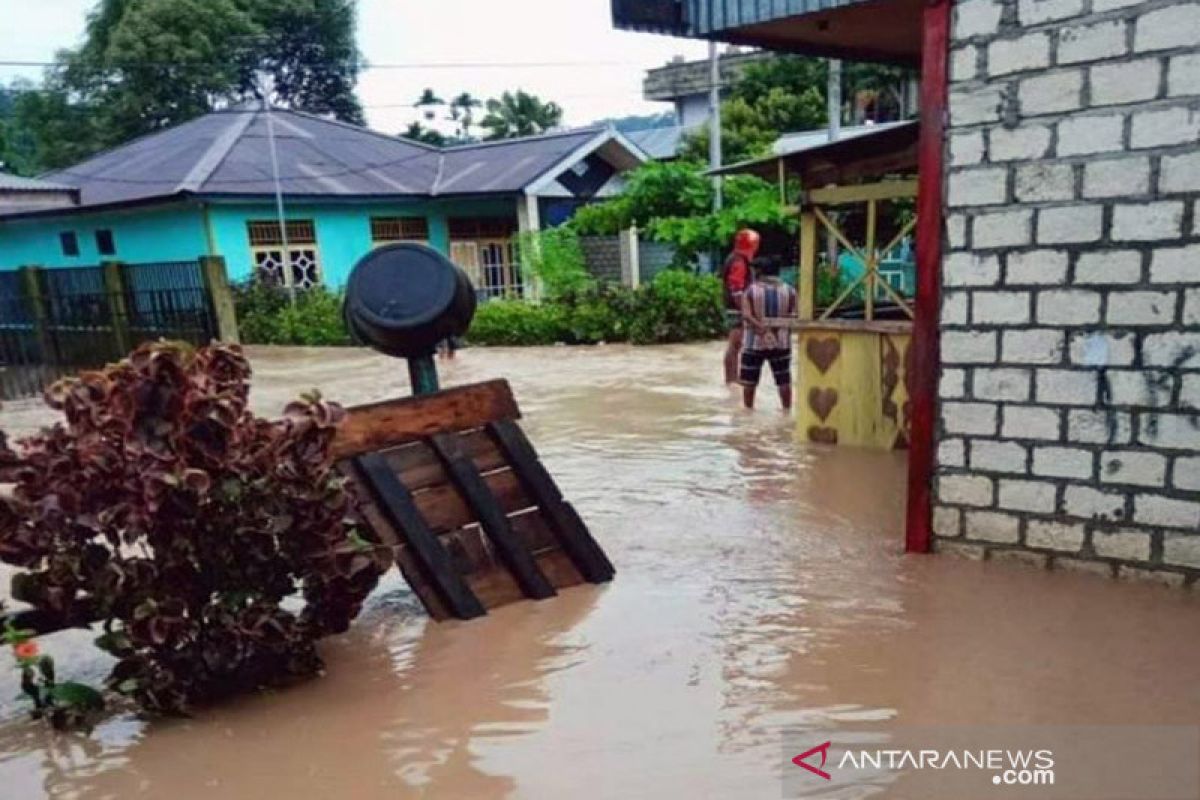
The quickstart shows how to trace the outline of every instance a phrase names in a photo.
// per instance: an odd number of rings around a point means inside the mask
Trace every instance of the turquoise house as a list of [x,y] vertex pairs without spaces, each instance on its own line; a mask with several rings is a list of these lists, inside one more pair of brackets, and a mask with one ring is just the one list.
[[[420,241],[439,249],[469,272],[482,298],[524,291],[514,245],[516,234],[565,222],[579,205],[621,192],[624,173],[647,159],[639,148],[610,127],[595,127],[490,143],[439,148],[295,111],[242,106],[212,113],[105,152],[42,178],[78,193],[74,205],[0,204],[0,272],[31,264],[49,268],[94,265],[102,261],[153,263],[223,256],[231,281],[258,276],[282,285],[342,287],[354,263],[374,246],[399,241]],[[287,227],[281,226],[276,201],[276,173]]]

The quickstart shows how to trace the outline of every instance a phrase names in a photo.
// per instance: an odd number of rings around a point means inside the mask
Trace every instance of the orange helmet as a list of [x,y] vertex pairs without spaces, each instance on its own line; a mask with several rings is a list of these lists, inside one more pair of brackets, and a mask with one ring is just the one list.
[[754,229],[745,228],[738,231],[735,235],[733,248],[735,253],[743,256],[748,259],[752,259],[756,254],[759,248],[761,237]]

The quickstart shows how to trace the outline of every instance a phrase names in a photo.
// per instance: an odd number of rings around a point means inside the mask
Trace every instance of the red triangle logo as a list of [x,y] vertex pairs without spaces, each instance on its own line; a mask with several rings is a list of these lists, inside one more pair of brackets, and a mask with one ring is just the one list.
[[[792,763],[809,771],[826,780],[831,780],[831,775],[822,769],[825,766],[827,758],[827,752],[831,745],[831,741],[827,741],[796,756],[792,759]],[[815,767],[805,762],[808,757],[812,756],[819,752],[821,757],[819,767]]]

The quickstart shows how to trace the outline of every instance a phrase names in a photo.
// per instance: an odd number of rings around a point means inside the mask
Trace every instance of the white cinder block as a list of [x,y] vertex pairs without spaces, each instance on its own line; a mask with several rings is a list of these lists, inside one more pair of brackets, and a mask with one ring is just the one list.
[[1007,331],[1003,333],[1002,348],[1002,361],[1006,363],[1023,364],[1054,364],[1061,363],[1064,351],[1065,335],[1063,331],[1042,329],[1019,331]]
[[1057,489],[1054,483],[1039,481],[1004,479],[999,481],[998,494],[998,507],[1008,510],[1050,514],[1055,510]]
[[961,369],[943,369],[939,379],[938,396],[943,399],[962,399],[966,392],[966,371]]
[[1128,484],[1144,486],[1164,486],[1166,479],[1167,459],[1159,454],[1142,450],[1122,450],[1120,451],[1107,451],[1101,455],[1100,468],[1100,478],[1103,483]]
[[1074,332],[1070,337],[1069,357],[1072,364],[1089,367],[1107,367],[1131,365],[1136,357],[1136,337],[1129,332],[1089,331]]
[[1166,534],[1163,539],[1163,561],[1167,564],[1187,567],[1200,570],[1200,533],[1191,533],[1189,534]]
[[1179,489],[1195,491],[1200,491],[1200,456],[1180,456],[1175,458],[1172,470],[1172,485]]
[[1105,115],[1073,116],[1062,121],[1058,126],[1057,154],[1061,156],[1090,154],[1123,150],[1123,136],[1125,117],[1121,114],[1103,114]]
[[969,0],[965,2],[957,3],[954,8],[954,39],[959,40],[969,38],[973,36],[994,34],[998,31],[1002,10],[1002,5],[992,0]]
[[1127,291],[1113,292],[1109,294],[1106,316],[1106,321],[1111,325],[1125,326],[1168,325],[1174,321],[1178,297],[1175,292]]
[[933,508],[932,528],[934,533],[941,537],[956,537],[961,535],[961,512],[957,509],[939,506]]
[[969,468],[976,471],[1024,474],[1027,470],[1026,465],[1027,455],[1024,447],[1014,442],[975,439],[970,442]]
[[1015,439],[1056,440],[1060,438],[1060,413],[1058,409],[1032,406],[1004,406],[1002,414],[1003,419],[1001,431],[1002,436]]
[[1070,206],[1039,209],[1037,217],[1037,240],[1039,244],[1080,243],[1098,241],[1102,234],[1102,218],[1103,210],[1100,205],[1076,205]]
[[947,365],[962,364],[993,364],[996,358],[997,336],[996,332],[958,331],[947,331],[942,334],[941,345],[941,354],[942,362]]
[[1035,75],[1021,80],[1018,87],[1018,99],[1021,115],[1031,116],[1075,110],[1081,106],[1081,101],[1083,82],[1083,72],[1079,69],[1068,70]]
[[991,479],[983,476],[973,475],[945,475],[937,478],[937,494],[939,502],[980,507],[986,507],[991,505],[993,492]]
[[1113,406],[1127,406],[1139,408],[1162,408],[1170,405],[1173,392],[1175,376],[1171,371],[1142,369],[1120,370],[1109,369],[1105,374],[1108,390],[1107,404]]
[[1195,53],[1172,57],[1169,62],[1168,73],[1168,96],[1174,96],[1195,95],[1200,93],[1200,54]]
[[1024,324],[1030,322],[1030,296],[1028,292],[1012,291],[977,291],[972,294],[972,303],[971,314],[973,323],[979,325],[1007,325]]
[[1143,341],[1142,348],[1143,364],[1150,366],[1171,367],[1175,369],[1200,369],[1200,331],[1190,331],[1188,332],[1171,332],[1147,335]]
[[976,399],[1021,402],[1028,400],[1030,395],[1031,373],[1029,369],[1009,368],[977,368],[972,371],[973,394]]
[[1028,26],[1052,20],[1063,19],[1078,15],[1083,12],[1083,0],[1019,0],[1018,7],[1018,18],[1021,26]]
[[959,438],[943,439],[938,446],[936,460],[939,467],[961,468],[966,466],[965,445],[964,440]]
[[950,56],[950,81],[955,82],[960,82],[972,80],[976,77],[978,69],[978,49],[973,44],[953,49]]
[[1068,255],[1065,250],[1041,249],[1038,250],[1008,253],[1005,257],[1005,285],[1042,284],[1061,284],[1066,282],[1068,266]]
[[1051,130],[1049,126],[1032,124],[1011,129],[998,127],[989,131],[989,156],[992,161],[1033,160],[1044,157],[1049,149],[1051,138]]
[[1089,370],[1038,369],[1036,379],[1036,402],[1056,405],[1094,405],[1097,399],[1097,372]]
[[1154,494],[1138,494],[1134,500],[1134,519],[1141,524],[1168,527],[1194,529],[1200,528],[1200,502],[1187,501]]
[[1155,249],[1152,254],[1150,265],[1150,281],[1156,283],[1185,283],[1200,282],[1200,243],[1181,247],[1170,247]]
[[971,511],[966,514],[965,528],[967,538],[998,543],[1016,543],[1019,539],[1020,518],[1014,515],[984,511]]
[[1181,235],[1184,204],[1180,201],[1158,201],[1149,203],[1131,204],[1119,204],[1114,206],[1111,236],[1114,241],[1146,241],[1177,238]]
[[954,166],[961,166],[977,164],[982,161],[985,151],[984,137],[981,131],[971,131],[966,133],[956,134],[951,134],[949,141],[950,147],[950,163]]
[[1140,444],[1166,449],[1190,451],[1200,451],[1200,429],[1197,425],[1195,415],[1184,414],[1156,413],[1142,415],[1139,421],[1138,440]]
[[1150,163],[1148,158],[1142,157],[1127,158],[1092,161],[1085,165],[1084,172],[1083,195],[1088,198],[1101,197],[1136,196],[1150,193]]
[[965,325],[968,321],[968,307],[969,293],[965,291],[946,291],[942,297],[941,319],[942,325]]
[[956,127],[974,124],[999,121],[1000,110],[1003,99],[1000,89],[993,85],[984,85],[980,86],[956,86],[949,91],[948,103],[951,125]]
[[1018,202],[1039,202],[1071,199],[1074,195],[1074,169],[1072,165],[1064,163],[1044,162],[1019,166],[1016,170],[1014,182],[1014,196]]
[[945,258],[943,265],[943,282],[945,286],[952,287],[975,286],[996,286],[1000,280],[1000,266],[998,257],[994,255],[984,255],[969,251],[953,252]]
[[1092,541],[1093,547],[1099,557],[1118,559],[1128,561],[1148,561],[1150,557],[1151,538],[1148,533],[1131,529],[1123,529],[1114,531],[1105,531],[1097,530],[1093,532]]
[[1040,476],[1082,479],[1088,479],[1092,476],[1093,454],[1089,451],[1077,448],[1046,446],[1033,449],[1033,473]]
[[1200,5],[1193,2],[1184,2],[1145,13],[1137,19],[1134,40],[1134,49],[1139,52],[1159,50],[1181,47],[1194,47],[1200,40]]
[[997,432],[997,408],[995,404],[982,403],[946,402],[941,405],[942,420],[947,433],[954,434],[992,436]]
[[972,221],[972,243],[975,248],[982,249],[1019,246],[1031,242],[1032,210],[1025,210],[999,211],[977,214]]
[[1118,19],[1101,22],[1096,24],[1065,27],[1059,30],[1057,57],[1058,63],[1062,64],[1097,61],[1122,55],[1127,51],[1126,38],[1126,21]]
[[1193,152],[1175,156],[1163,156],[1161,164],[1159,183],[1161,192],[1200,192],[1200,152]]
[[1003,168],[974,168],[953,171],[948,178],[948,205],[952,207],[999,204],[1006,200],[1007,170]]
[[1110,250],[1106,249],[1081,253],[1076,265],[1074,279],[1074,284],[1121,284],[1136,283],[1141,280],[1142,264],[1142,253],[1134,250]]
[[1121,104],[1151,100],[1157,96],[1160,83],[1161,63],[1157,58],[1147,58],[1128,62],[1099,65],[1090,68],[1091,105],[1095,106]]
[[1067,440],[1078,443],[1115,445],[1130,443],[1132,436],[1132,418],[1130,414],[1109,409],[1102,411],[1077,409],[1069,411],[1067,419]]
[[1027,527],[1026,536],[1026,544],[1031,547],[1066,552],[1078,552],[1082,546],[1085,535],[1085,530],[1083,525],[1058,522],[1038,521],[1030,521]]
[[994,40],[987,47],[987,71],[990,78],[1018,72],[1046,68],[1050,62],[1050,36],[1043,32],[1036,32],[1015,38]]
[[1134,113],[1132,117],[1131,130],[1131,147],[1136,148],[1159,147],[1195,142],[1200,135],[1200,110],[1178,106],[1168,108]]
[[1098,323],[1100,319],[1101,296],[1099,292],[1078,289],[1068,290],[1047,290],[1039,292],[1037,296],[1037,322],[1044,325],[1081,325]]

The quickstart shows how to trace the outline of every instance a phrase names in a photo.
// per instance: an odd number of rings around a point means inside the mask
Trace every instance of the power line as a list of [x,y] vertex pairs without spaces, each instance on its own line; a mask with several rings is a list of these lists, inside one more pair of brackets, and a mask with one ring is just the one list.
[[[461,69],[512,69],[535,68],[587,68],[599,66],[610,66],[633,65],[635,62],[614,60],[597,60],[593,61],[473,62],[413,62],[379,63],[366,62],[354,64],[359,70]],[[206,67],[227,66],[228,62],[142,61],[127,61],[107,64],[101,67],[88,67],[99,71],[135,67]],[[0,67],[34,68],[64,66],[61,62],[26,60],[0,60]],[[350,66],[351,62],[323,62],[322,65],[339,64]]]

